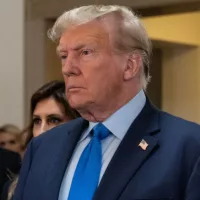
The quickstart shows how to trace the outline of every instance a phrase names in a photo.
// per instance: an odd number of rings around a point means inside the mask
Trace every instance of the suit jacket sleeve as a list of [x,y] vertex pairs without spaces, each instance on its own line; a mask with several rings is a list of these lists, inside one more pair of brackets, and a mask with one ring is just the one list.
[[26,183],[31,165],[32,161],[32,149],[33,144],[32,143],[34,142],[30,142],[30,144],[29,144],[27,149],[23,160],[21,169],[19,177],[19,180],[15,191],[12,200],[22,200],[23,198],[23,194]]

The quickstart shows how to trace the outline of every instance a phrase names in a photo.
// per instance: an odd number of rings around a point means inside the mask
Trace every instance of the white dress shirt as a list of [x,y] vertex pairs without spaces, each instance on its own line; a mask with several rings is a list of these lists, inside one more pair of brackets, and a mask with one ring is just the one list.
[[[146,103],[146,98],[144,93],[142,89],[136,96],[112,115],[105,121],[103,123],[110,131],[112,134],[105,139],[101,141],[102,147],[102,166],[100,176],[100,181],[109,163],[115,152],[132,123],[141,111]],[[83,133],[74,151],[73,155],[64,175],[60,190],[59,196],[59,200],[67,200],[75,170],[80,157],[85,147],[87,146],[91,139],[91,137],[89,134],[92,129],[97,123],[89,122],[89,126]]]

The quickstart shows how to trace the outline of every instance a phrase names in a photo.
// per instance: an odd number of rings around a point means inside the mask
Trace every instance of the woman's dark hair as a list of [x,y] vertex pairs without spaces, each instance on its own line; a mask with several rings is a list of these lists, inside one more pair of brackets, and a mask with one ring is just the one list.
[[[32,95],[31,100],[30,110],[31,118],[32,120],[32,116],[35,109],[38,103],[43,100],[48,98],[52,98],[57,102],[63,105],[63,106],[65,110],[65,114],[71,118],[74,119],[80,116],[78,112],[70,107],[68,102],[66,98],[65,91],[65,83],[62,81],[55,80],[50,82],[49,82],[44,85],[40,88]],[[32,129],[33,131],[33,124],[32,121],[30,125],[25,131],[29,132],[27,133],[27,137],[25,141],[25,146],[26,146],[33,136]]]

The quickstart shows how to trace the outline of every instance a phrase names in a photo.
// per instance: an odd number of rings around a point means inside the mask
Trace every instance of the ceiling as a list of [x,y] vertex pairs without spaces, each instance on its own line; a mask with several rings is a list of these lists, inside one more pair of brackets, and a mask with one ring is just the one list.
[[180,6],[184,8],[190,7],[190,5],[194,5],[192,6],[200,10],[200,0],[72,0],[74,1],[70,0],[69,1],[65,0],[28,0],[26,2],[28,6],[29,11],[33,16],[38,17],[49,18],[53,18],[58,16],[63,12],[74,7],[83,5],[94,4],[116,4],[128,6],[133,8],[134,9],[144,9],[163,7],[176,6]]

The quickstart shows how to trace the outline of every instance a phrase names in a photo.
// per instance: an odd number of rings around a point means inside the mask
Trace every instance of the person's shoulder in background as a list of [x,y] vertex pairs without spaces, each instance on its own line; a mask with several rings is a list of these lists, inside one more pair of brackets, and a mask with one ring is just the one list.
[[20,169],[21,165],[21,159],[20,155],[14,152],[10,151],[0,148],[0,165],[5,168],[9,170],[14,173],[18,173]]
[[21,166],[21,160],[20,155],[14,152],[13,152],[0,148],[0,194],[1,194],[4,184],[16,174],[18,174]]
[[3,187],[2,192],[0,199],[1,200],[8,200],[8,197],[9,189],[12,183],[12,180],[10,180],[6,182]]

